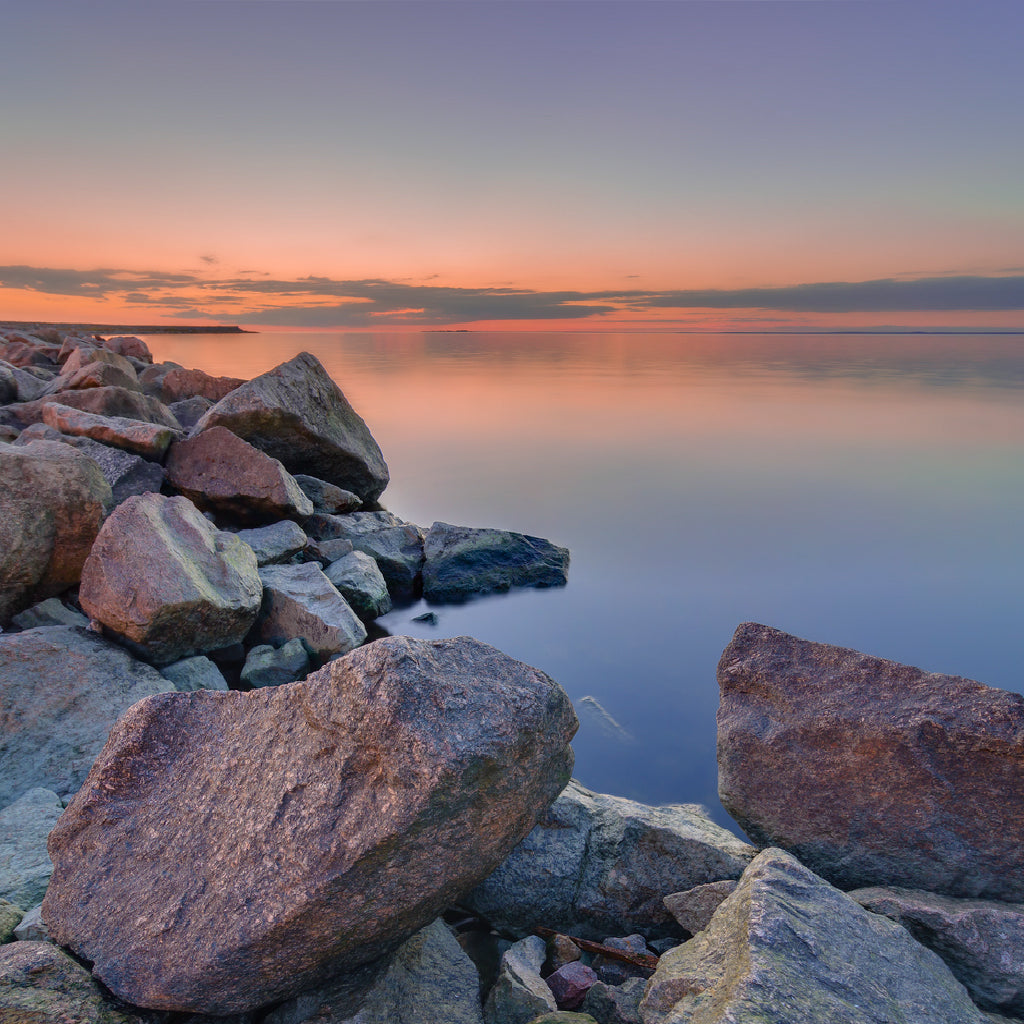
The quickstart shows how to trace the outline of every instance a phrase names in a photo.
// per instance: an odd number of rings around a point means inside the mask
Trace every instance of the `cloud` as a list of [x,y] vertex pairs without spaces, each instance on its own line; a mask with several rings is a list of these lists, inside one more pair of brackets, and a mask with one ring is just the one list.
[[193,285],[198,279],[191,275],[109,269],[102,268],[86,271],[33,267],[17,265],[0,267],[0,287],[51,294],[96,296],[166,288],[175,289]]
[[215,265],[221,262],[215,255],[207,254],[205,255],[200,255],[199,258],[202,262],[208,265]]

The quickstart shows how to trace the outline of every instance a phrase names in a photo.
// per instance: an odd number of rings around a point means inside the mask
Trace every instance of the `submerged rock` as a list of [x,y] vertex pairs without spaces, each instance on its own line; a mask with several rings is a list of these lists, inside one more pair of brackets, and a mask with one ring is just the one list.
[[786,848],[818,874],[844,889],[886,883],[958,896],[1024,900],[1024,850],[1018,838],[1024,829],[1024,697],[959,677],[936,674],[839,647],[802,640],[763,625],[741,624],[719,662],[718,762],[721,803],[756,843]]
[[162,695],[137,704],[120,720],[84,786],[50,837],[55,873],[43,908],[52,938],[94,963],[94,974],[120,996],[142,1006],[223,1014],[253,1009],[323,984],[340,971],[354,971],[393,949],[493,870],[565,784],[573,758],[568,744],[577,724],[567,695],[548,677],[470,638],[429,642],[391,636],[334,661],[303,682],[251,691]]

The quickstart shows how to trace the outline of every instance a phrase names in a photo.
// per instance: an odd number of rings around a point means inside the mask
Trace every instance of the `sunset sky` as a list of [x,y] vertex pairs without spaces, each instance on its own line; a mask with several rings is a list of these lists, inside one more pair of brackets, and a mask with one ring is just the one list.
[[256,327],[585,329],[1024,328],[1024,4],[1019,0],[793,0],[350,2],[292,0],[0,1],[0,319],[144,324],[221,322]]

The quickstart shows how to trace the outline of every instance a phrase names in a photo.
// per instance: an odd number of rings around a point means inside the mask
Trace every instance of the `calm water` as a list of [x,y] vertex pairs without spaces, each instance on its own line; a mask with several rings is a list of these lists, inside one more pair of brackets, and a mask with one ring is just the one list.
[[155,355],[209,371],[249,378],[305,349],[318,355],[377,437],[392,472],[384,504],[408,520],[508,528],[550,538],[573,552],[569,586],[560,590],[519,592],[440,610],[436,627],[410,621],[425,605],[397,611],[381,620],[391,632],[428,637],[472,634],[548,672],[566,688],[580,711],[576,775],[589,787],[649,802],[700,802],[723,824],[728,821],[717,800],[715,752],[716,663],[738,622],[755,619],[799,635],[1022,691],[1022,525],[1024,512],[1024,338],[1011,336],[710,336],[438,333],[410,335],[276,333],[245,336],[154,336],[147,339]]

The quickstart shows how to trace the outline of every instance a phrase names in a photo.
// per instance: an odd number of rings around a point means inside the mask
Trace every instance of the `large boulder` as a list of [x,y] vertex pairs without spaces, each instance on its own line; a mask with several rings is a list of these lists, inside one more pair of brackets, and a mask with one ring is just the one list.
[[756,851],[711,821],[701,807],[694,805],[648,806],[622,798],[591,792],[573,780],[528,836],[487,880],[466,897],[464,904],[497,926],[524,935],[540,925],[594,940],[621,933],[623,929],[648,935],[681,934],[662,901],[666,895],[704,883],[725,878],[738,878]]
[[111,489],[96,463],[60,442],[38,441],[21,446],[0,443],[0,586],[0,621],[40,600],[60,593],[78,582],[89,551],[112,504]]
[[549,677],[470,637],[430,642],[391,636],[336,660],[302,682],[244,692],[202,692],[154,697],[137,705],[120,720],[85,784],[50,837],[54,874],[42,912],[53,939],[94,964],[94,974],[118,995],[140,1006],[224,1014],[252,1009],[296,994],[386,955],[487,875],[525,835],[567,780],[573,759],[568,743],[577,725],[568,697]]
[[161,377],[158,397],[168,405],[186,399],[199,396],[215,403],[246,382],[241,379],[230,377],[218,377],[212,376],[199,369],[188,369],[181,367],[172,367]]
[[0,809],[0,897],[26,910],[36,906],[43,898],[53,869],[47,853],[47,837],[63,811],[63,805],[55,792],[41,788],[33,788],[22,794],[16,801]]
[[557,546],[544,539],[507,531],[454,526],[441,522],[434,522],[424,541],[423,596],[429,601],[441,602],[462,601],[474,595],[506,591],[512,587],[539,587],[560,586],[566,584],[570,555],[568,549]]
[[234,535],[217,530],[187,498],[147,494],[129,498],[108,517],[83,568],[79,598],[84,610],[117,637],[135,647],[157,664],[166,664],[191,655],[228,646],[243,639],[255,620],[263,594],[253,550]]
[[194,434],[218,425],[230,430],[283,463],[290,472],[310,474],[358,494],[364,501],[376,501],[388,483],[388,470],[376,441],[317,359],[307,352],[301,354],[230,392],[203,416],[193,430]]
[[217,426],[173,445],[168,453],[165,467],[169,482],[200,508],[226,513],[246,522],[271,522],[287,518],[305,518],[313,513],[313,505],[281,463],[223,427]]
[[0,806],[12,802],[34,787],[44,787],[64,796],[80,788],[116,719],[126,708],[147,696],[174,690],[173,683],[163,678],[156,670],[132,657],[128,652],[90,632],[75,627],[61,626],[37,628],[0,636]]
[[706,930],[662,956],[641,1003],[642,1024],[730,1024],[734,1022],[770,1021],[774,1024],[878,1024],[893,1021],[908,1024],[986,1024],[985,1018],[938,956],[917,943],[904,929],[885,918],[871,914],[781,850],[769,849],[758,855],[745,872],[736,890],[719,908]]
[[773,845],[789,850],[818,874],[844,889],[883,884],[923,889],[955,896],[1024,900],[1024,851],[1018,838],[1024,828],[1024,697],[959,677],[936,674],[839,647],[802,640],[766,626],[749,623],[740,626],[717,667],[721,696],[718,718],[719,791],[723,805],[757,845]]

